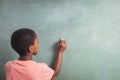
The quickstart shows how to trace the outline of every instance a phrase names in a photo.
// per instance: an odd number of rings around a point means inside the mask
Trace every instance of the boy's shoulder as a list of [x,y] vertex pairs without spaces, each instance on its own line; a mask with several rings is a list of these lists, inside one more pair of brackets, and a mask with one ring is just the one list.
[[5,67],[9,67],[17,64],[18,65],[33,65],[44,66],[48,66],[46,63],[38,62],[31,60],[24,61],[18,60],[10,60],[12,61],[8,61],[5,65]]
[[9,66],[13,61],[13,60],[6,62],[5,67]]

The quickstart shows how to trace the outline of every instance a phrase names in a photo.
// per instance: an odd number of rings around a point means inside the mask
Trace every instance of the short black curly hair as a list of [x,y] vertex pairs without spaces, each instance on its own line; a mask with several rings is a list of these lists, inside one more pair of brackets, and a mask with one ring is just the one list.
[[35,37],[36,39],[36,34],[33,30],[26,28],[21,28],[23,29],[19,29],[14,32],[11,37],[11,45],[14,50],[20,55],[27,55],[25,54],[29,53],[29,49],[28,51],[30,45],[33,45],[34,43]]

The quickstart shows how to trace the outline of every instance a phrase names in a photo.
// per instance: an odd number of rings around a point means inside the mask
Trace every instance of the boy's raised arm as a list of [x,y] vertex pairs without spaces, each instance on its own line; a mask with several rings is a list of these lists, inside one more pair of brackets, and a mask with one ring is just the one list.
[[54,70],[54,74],[52,78],[52,80],[54,80],[54,78],[58,75],[60,68],[62,60],[62,57],[64,52],[67,47],[66,41],[65,40],[61,40],[58,42],[57,51],[57,57],[53,68]]

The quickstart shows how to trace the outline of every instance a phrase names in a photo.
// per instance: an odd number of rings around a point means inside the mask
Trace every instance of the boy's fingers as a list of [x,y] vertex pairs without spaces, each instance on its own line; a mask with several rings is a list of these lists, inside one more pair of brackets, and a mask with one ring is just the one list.
[[66,45],[66,41],[62,39],[58,42],[58,46],[62,45]]
[[58,42],[57,46],[61,45],[60,44],[60,42]]
[[64,41],[63,39],[63,43],[66,43],[65,39]]

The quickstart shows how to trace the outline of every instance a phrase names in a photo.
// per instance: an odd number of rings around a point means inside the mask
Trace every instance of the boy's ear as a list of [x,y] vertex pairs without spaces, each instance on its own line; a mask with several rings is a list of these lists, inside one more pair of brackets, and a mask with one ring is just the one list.
[[29,50],[29,51],[31,54],[34,50],[34,46],[32,45],[30,45]]

